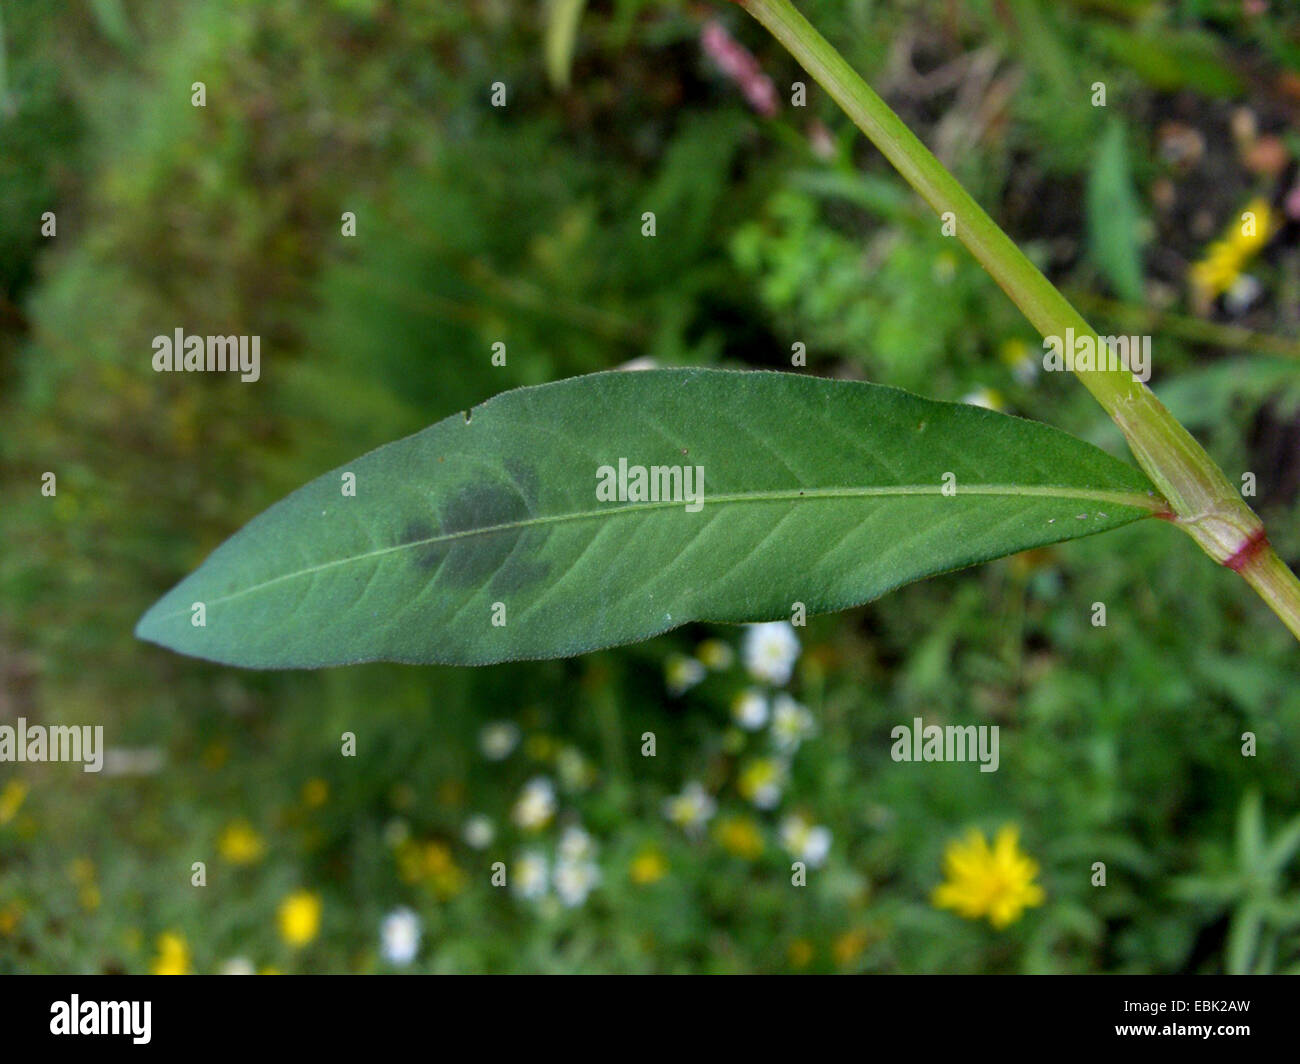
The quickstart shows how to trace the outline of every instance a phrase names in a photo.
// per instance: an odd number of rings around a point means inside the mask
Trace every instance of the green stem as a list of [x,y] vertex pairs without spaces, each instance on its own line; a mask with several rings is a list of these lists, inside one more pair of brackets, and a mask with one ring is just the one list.
[[[950,212],[959,238],[1044,337],[1093,337],[1094,351],[1101,351],[1096,332],[910,130],[788,0],[737,0],[790,51],[909,183],[941,216]],[[1144,384],[1122,369],[1074,369],[1077,376],[1118,425],[1138,461],[1169,504],[1172,518],[1216,561],[1239,571],[1300,639],[1300,584],[1266,543],[1262,523],[1207,453]]]
[[1270,605],[1296,637],[1300,640],[1300,582],[1292,571],[1271,548],[1260,552],[1251,563],[1241,568],[1239,572],[1264,600]]

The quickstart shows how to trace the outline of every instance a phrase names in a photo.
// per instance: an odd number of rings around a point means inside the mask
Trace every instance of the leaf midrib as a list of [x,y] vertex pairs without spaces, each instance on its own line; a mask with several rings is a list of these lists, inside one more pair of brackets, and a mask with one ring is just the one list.
[[[311,575],[324,570],[397,552],[476,536],[541,526],[683,507],[686,500],[638,503],[535,517],[412,540],[285,573],[271,579],[205,602],[208,607],[231,601],[283,582]],[[944,492],[942,484],[917,484],[828,488],[793,489],[780,491],[736,493],[706,496],[705,501],[711,505],[777,502],[819,501],[852,498],[939,495]],[[953,497],[964,495],[1055,498],[1108,503],[1158,513],[1164,508],[1164,502],[1154,495],[1048,485],[957,485]],[[157,618],[162,621],[187,614],[190,609],[182,608]]]

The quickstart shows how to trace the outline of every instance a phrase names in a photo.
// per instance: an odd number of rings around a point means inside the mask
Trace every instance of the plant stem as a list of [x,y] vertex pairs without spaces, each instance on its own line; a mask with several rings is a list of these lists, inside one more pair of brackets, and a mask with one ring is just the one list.
[[1258,553],[1250,562],[1237,570],[1283,621],[1295,636],[1300,640],[1300,582],[1295,574],[1271,548],[1266,548]]
[[[780,41],[941,217],[950,212],[959,238],[1044,337],[1091,337],[1098,356],[1104,351],[1094,330],[899,118],[788,0],[736,0]],[[1075,368],[1076,374],[1119,427],[1139,463],[1168,502],[1172,517],[1216,562],[1237,569],[1300,639],[1300,583],[1268,546],[1261,522],[1211,458],[1145,385],[1123,369]]]

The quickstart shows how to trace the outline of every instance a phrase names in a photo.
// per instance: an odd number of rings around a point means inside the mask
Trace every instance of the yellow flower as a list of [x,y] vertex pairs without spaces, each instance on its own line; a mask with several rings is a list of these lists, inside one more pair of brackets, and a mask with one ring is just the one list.
[[789,962],[793,968],[804,968],[811,962],[814,956],[814,948],[811,942],[804,938],[800,938],[790,941],[787,952]]
[[152,965],[152,973],[156,975],[185,975],[190,973],[190,954],[186,941],[179,933],[167,932],[160,935],[157,941],[158,954]]
[[643,851],[634,858],[629,867],[629,877],[633,883],[640,885],[647,885],[655,882],[664,877],[669,868],[667,860],[657,850],[649,849]]
[[76,884],[86,884],[93,883],[95,876],[95,868],[94,863],[90,858],[81,857],[73,860],[68,867],[69,878]]
[[432,877],[443,874],[450,870],[454,865],[451,852],[448,846],[439,842],[429,842],[424,848],[424,866],[426,875]]
[[557,748],[557,742],[551,737],[544,734],[537,734],[529,737],[525,744],[525,753],[530,759],[540,762],[546,762],[555,756]]
[[856,928],[845,932],[836,938],[832,946],[832,952],[837,964],[841,967],[849,967],[860,958],[870,943],[870,937],[867,931],[861,928]]
[[0,826],[8,823],[16,815],[28,792],[27,785],[17,780],[10,780],[0,792]]
[[319,778],[312,778],[305,783],[302,789],[302,804],[308,808],[316,808],[324,804],[328,798],[329,790],[327,782]]
[[453,860],[449,849],[442,844],[430,843],[425,861],[426,876],[436,895],[444,900],[457,894],[464,888],[465,873]]
[[88,911],[93,911],[99,908],[102,899],[99,887],[93,883],[88,883],[81,887],[79,891],[79,900],[82,907]]
[[285,942],[294,947],[304,947],[315,938],[319,930],[322,905],[320,897],[316,894],[306,891],[297,891],[284,899],[279,908],[277,916],[279,931]]
[[420,878],[423,871],[423,860],[419,844],[408,840],[400,843],[395,854],[399,876],[405,883],[416,883]]
[[408,841],[401,844],[396,855],[399,875],[407,883],[427,883],[437,895],[444,900],[460,892],[464,887],[465,873],[454,861],[451,850],[443,843],[436,841],[422,842]]
[[262,857],[265,848],[262,838],[246,820],[236,820],[227,825],[219,837],[218,846],[221,856],[230,863],[240,865],[254,863]]
[[12,935],[17,928],[23,909],[21,903],[13,901],[0,908],[0,937],[7,937]]
[[1205,299],[1210,300],[1231,288],[1240,275],[1244,267],[1269,241],[1280,225],[1275,213],[1266,200],[1257,198],[1248,203],[1238,222],[1234,222],[1225,236],[1208,247],[1204,257],[1192,266],[1190,272],[1191,281]]
[[457,779],[444,780],[438,787],[437,796],[438,802],[444,805],[455,807],[462,805],[465,798],[465,784]]
[[948,908],[969,919],[987,918],[995,928],[1001,929],[1020,918],[1025,908],[1041,905],[1045,897],[1042,888],[1033,881],[1038,873],[1038,864],[1018,849],[1018,829],[1009,824],[1001,829],[991,848],[982,832],[972,828],[964,841],[952,840],[945,849],[944,864],[947,881],[933,890],[932,903],[939,908]]
[[748,859],[755,859],[762,854],[764,847],[762,836],[754,821],[748,818],[730,817],[719,821],[715,828],[715,837],[721,846],[731,854]]

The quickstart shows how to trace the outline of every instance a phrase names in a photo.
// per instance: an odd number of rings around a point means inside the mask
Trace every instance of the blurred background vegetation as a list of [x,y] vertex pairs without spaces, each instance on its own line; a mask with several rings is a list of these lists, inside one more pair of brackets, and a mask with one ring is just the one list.
[[[98,776],[73,765],[0,764],[0,971],[556,971],[1191,972],[1300,970],[1300,690],[1296,644],[1247,588],[1170,527],[1144,525],[931,580],[794,632],[686,628],[638,646],[556,662],[460,670],[372,665],[279,675],[214,667],[135,642],[130,631],[144,609],[249,517],[323,470],[510,387],[649,360],[789,369],[792,344],[806,345],[809,372],[877,381],[1046,420],[1122,454],[1120,437],[1073,378],[1039,372],[1041,344],[1017,311],[814,85],[792,106],[801,70],[734,5],[673,0],[211,0],[3,0],[0,102],[0,722],[102,724],[112,754]],[[1103,332],[1153,334],[1155,389],[1233,477],[1255,473],[1258,508],[1284,558],[1300,561],[1300,186],[1300,10],[1279,0],[803,0],[800,6]],[[973,828],[992,835],[1012,824],[1044,895],[1004,928],[935,906],[947,848]],[[262,336],[262,380],[152,372],[151,337],[175,330]],[[1001,726],[1001,769],[890,761],[890,729],[913,720]],[[1242,241],[1236,219],[1256,203],[1264,234]],[[791,675],[745,656],[764,640]],[[510,888],[489,884],[494,860],[510,866]],[[793,860],[809,865],[807,887],[791,886]],[[656,212],[657,237],[641,237],[642,212]]]

